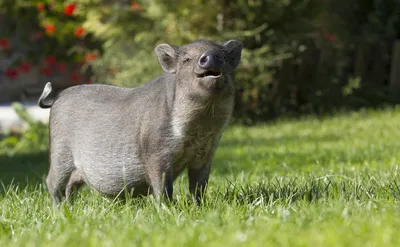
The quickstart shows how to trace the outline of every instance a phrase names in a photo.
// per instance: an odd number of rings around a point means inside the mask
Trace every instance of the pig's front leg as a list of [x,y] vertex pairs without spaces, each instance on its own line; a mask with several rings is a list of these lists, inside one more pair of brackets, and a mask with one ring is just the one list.
[[161,196],[168,200],[172,200],[173,190],[173,176],[172,169],[171,165],[163,160],[154,160],[151,164],[148,170],[150,182],[152,188],[152,192],[155,198],[159,200]]
[[208,182],[211,164],[211,162],[209,162],[199,168],[197,167],[188,167],[189,187],[190,192],[195,199],[198,205],[199,205],[205,193]]

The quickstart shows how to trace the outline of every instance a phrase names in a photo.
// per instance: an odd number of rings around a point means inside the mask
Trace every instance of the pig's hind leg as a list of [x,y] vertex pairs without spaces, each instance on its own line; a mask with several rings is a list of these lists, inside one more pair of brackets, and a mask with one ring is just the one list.
[[[46,182],[48,189],[53,199],[54,204],[56,205],[60,204],[62,197],[65,196],[65,191],[68,183],[70,179],[71,175],[75,168],[74,166],[72,154],[64,152],[60,155],[59,153],[51,154],[50,161],[51,159],[51,163],[48,175],[47,174]],[[54,146],[52,148],[54,151]]]
[[67,203],[71,203],[72,201],[72,197],[75,191],[76,192],[81,187],[85,184],[83,177],[81,173],[78,169],[75,169],[71,174],[71,175],[67,184],[65,193],[66,197],[66,201]]

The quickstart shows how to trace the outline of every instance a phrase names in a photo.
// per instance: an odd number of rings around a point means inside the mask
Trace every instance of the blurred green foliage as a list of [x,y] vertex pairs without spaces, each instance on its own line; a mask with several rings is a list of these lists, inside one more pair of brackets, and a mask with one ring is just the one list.
[[48,149],[49,142],[48,129],[47,125],[43,123],[32,118],[29,114],[25,109],[23,105],[19,103],[13,103],[13,108],[22,122],[24,126],[15,133],[10,133],[6,134],[4,138],[0,142],[0,153],[4,153],[11,156],[18,152],[20,153],[26,151],[30,152],[35,151],[43,151]]

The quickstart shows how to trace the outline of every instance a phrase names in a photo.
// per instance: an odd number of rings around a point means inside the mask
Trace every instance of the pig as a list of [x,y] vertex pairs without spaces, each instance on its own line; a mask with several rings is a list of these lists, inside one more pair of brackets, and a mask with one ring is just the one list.
[[195,201],[199,204],[205,192],[208,182],[212,160],[223,132],[230,120],[234,103],[234,73],[240,62],[243,45],[240,41],[232,40],[220,43],[204,40],[200,40],[179,47],[161,43],[154,49],[164,73],[147,83],[135,88],[126,88],[109,85],[91,84],[72,86],[57,94],[53,91],[50,81],[46,84],[37,104],[43,108],[51,108],[49,120],[50,152],[50,166],[45,182],[56,206],[64,199],[69,203],[72,193],[85,184],[101,194],[113,197],[123,197],[126,192],[133,196],[146,196],[151,194],[158,199],[163,198],[171,199],[173,194],[173,182],[184,170],[188,169],[189,190]]

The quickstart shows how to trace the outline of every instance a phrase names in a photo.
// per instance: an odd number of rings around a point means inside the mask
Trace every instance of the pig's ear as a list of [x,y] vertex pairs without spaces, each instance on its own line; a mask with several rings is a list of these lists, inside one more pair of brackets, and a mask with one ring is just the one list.
[[155,51],[158,57],[158,59],[164,71],[168,73],[176,73],[177,69],[177,60],[178,62],[176,48],[167,44],[159,44],[155,49]]
[[236,40],[229,40],[223,44],[223,49],[225,58],[227,63],[229,63],[232,68],[235,69],[239,64],[241,57],[241,53],[243,46],[241,42]]

